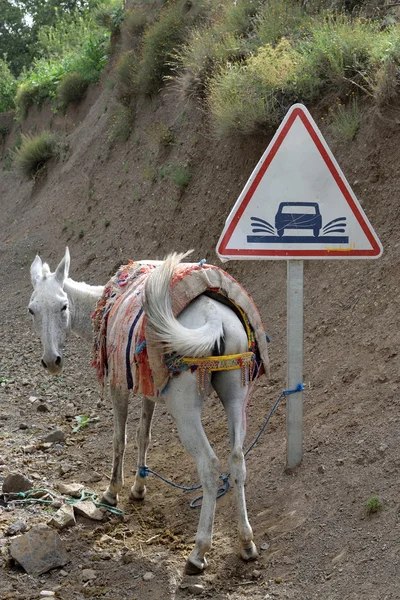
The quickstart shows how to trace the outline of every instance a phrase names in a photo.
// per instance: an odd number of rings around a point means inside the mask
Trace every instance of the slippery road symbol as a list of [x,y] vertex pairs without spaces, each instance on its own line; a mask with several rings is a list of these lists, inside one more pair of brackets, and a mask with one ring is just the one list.
[[[323,226],[319,207],[318,203],[312,202],[281,202],[275,217],[275,226],[260,217],[250,217],[253,235],[247,235],[247,243],[292,243],[341,244],[348,244],[349,240],[348,236],[339,234],[345,234],[346,230],[346,217],[339,217],[332,220]],[[286,233],[290,230],[296,230],[296,235]],[[298,232],[303,230],[309,234],[307,235]]]

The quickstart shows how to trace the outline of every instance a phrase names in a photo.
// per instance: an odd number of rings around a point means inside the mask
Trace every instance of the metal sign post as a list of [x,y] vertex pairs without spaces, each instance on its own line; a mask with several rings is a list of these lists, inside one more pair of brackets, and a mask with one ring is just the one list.
[[[297,385],[303,381],[303,261],[289,260],[287,264],[287,386],[288,390],[295,389]],[[286,427],[287,449],[287,467],[293,468],[299,465],[302,459],[303,429],[303,393],[300,391],[286,396]]]

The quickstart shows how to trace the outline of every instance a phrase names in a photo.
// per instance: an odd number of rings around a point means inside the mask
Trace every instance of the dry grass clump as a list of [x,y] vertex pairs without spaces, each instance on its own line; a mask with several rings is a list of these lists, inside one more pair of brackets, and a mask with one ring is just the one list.
[[297,52],[291,48],[288,41],[282,40],[275,48],[270,45],[263,46],[256,55],[249,58],[246,64],[225,67],[210,83],[208,104],[217,134],[223,136],[235,133],[249,134],[261,126],[275,126],[279,121],[282,109],[280,101],[281,90],[295,82],[295,72],[299,57]]
[[81,73],[76,72],[72,72],[65,75],[61,80],[57,88],[56,95],[59,102],[65,107],[74,102],[79,102],[84,96],[87,90],[89,82]]
[[59,154],[57,140],[54,134],[49,131],[45,130],[39,134],[34,136],[28,135],[22,135],[22,141],[21,145],[15,152],[14,162],[17,168],[24,174],[28,176],[34,176],[45,164],[49,159]]
[[125,98],[125,104],[134,93],[139,60],[135,51],[131,50],[119,56],[115,69],[115,73],[119,88],[120,97]]

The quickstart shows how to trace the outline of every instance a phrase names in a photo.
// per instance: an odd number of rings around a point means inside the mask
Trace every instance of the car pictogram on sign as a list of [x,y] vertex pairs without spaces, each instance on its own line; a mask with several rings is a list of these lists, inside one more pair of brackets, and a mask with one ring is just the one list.
[[312,230],[314,237],[318,237],[320,231],[322,226],[322,219],[319,208],[318,203],[312,202],[281,202],[275,217],[275,228],[279,237],[283,237],[285,229],[301,229]]
[[[247,241],[251,243],[274,243],[279,244],[283,242],[306,244],[304,243],[345,244],[350,240],[346,234],[346,216],[338,217],[323,225],[322,216],[318,202],[280,202],[275,217],[275,226],[262,218],[254,216],[250,218],[253,235],[247,235]],[[291,236],[290,229],[294,231]]]

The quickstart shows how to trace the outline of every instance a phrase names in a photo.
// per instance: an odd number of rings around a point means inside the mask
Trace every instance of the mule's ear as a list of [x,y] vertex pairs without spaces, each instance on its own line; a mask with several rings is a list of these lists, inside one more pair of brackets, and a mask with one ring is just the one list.
[[33,287],[35,287],[38,280],[41,278],[42,274],[42,261],[41,259],[37,254],[30,268],[31,279]]
[[62,285],[64,284],[64,280],[68,277],[69,272],[70,260],[70,255],[68,247],[66,247],[66,251],[64,257],[59,264],[55,272],[55,276],[58,282]]

